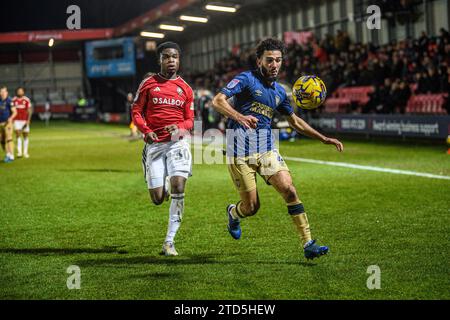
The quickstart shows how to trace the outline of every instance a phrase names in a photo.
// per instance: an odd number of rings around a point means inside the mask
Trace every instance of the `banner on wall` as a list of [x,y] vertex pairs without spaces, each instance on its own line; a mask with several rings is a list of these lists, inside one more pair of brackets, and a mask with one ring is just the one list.
[[131,76],[136,73],[135,60],[135,47],[133,38],[129,37],[124,38],[87,42],[85,46],[86,60],[86,67],[88,78],[114,77],[127,76]]
[[450,133],[450,116],[416,116],[394,115],[369,115],[323,114],[309,119],[309,122],[312,126],[327,132],[363,134],[377,136],[390,136],[405,137],[445,139]]

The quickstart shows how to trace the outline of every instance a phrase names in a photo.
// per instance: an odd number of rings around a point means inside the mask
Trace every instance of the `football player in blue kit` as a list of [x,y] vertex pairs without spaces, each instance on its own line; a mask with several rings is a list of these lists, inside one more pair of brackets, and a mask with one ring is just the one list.
[[[232,179],[240,195],[240,201],[227,207],[228,221],[228,229],[233,239],[239,239],[241,235],[240,219],[255,215],[260,206],[256,182],[256,173],[277,190],[283,198],[286,204],[288,212],[292,219],[302,241],[304,254],[307,259],[312,259],[328,253],[328,247],[319,245],[312,238],[306,213],[303,205],[299,198],[288,168],[282,157],[275,148],[273,134],[271,128],[273,114],[275,110],[285,115],[290,126],[298,132],[309,137],[317,139],[326,144],[334,145],[339,152],[343,151],[343,145],[339,140],[327,137],[313,129],[303,120],[295,114],[284,89],[276,80],[282,64],[285,47],[282,41],[272,38],[268,38],[259,43],[256,49],[257,63],[258,69],[250,71],[242,72],[233,79],[214,97],[213,104],[216,110],[228,118],[227,127],[227,152],[228,168]],[[228,101],[233,98],[232,104]]]

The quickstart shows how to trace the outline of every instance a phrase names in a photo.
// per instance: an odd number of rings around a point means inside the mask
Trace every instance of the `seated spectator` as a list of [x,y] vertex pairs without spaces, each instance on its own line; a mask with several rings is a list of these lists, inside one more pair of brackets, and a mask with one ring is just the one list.
[[395,113],[399,113],[404,114],[405,112],[406,106],[409,99],[411,95],[411,90],[407,83],[404,81],[400,81],[398,85],[398,86],[393,93],[393,101],[394,109]]

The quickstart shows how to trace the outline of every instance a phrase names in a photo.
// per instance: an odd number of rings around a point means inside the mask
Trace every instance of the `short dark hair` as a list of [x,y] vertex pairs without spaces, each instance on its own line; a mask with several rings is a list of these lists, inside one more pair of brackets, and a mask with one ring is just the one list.
[[164,49],[172,48],[178,51],[178,52],[181,56],[181,50],[178,44],[177,43],[168,41],[168,42],[161,43],[160,46],[159,44],[156,50],[158,58],[159,57],[161,53]]
[[20,86],[16,88],[16,92],[20,90],[21,88],[24,92],[25,91],[24,87]]
[[264,40],[263,40],[257,45],[256,50],[256,55],[259,59],[264,53],[264,51],[281,51],[282,55],[284,56],[286,52],[286,48],[283,42],[282,41],[275,38],[268,38]]

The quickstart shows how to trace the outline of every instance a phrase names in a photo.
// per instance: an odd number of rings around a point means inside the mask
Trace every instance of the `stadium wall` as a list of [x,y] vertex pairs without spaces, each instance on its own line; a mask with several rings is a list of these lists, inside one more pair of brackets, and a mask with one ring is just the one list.
[[382,19],[380,30],[369,30],[366,25],[367,9],[369,0],[329,0],[325,1],[294,2],[288,11],[285,6],[274,6],[260,12],[255,12],[251,19],[229,18],[229,26],[218,29],[212,28],[193,41],[184,44],[188,53],[184,58],[183,66],[188,66],[189,71],[204,71],[212,68],[214,63],[230,53],[238,43],[243,50],[253,45],[257,40],[269,36],[275,36],[281,39],[284,31],[312,31],[320,38],[327,34],[335,34],[337,30],[347,31],[353,41],[365,43],[371,42],[375,44],[385,44],[393,40],[401,40],[409,37],[418,38],[421,32],[425,31],[430,35],[437,35],[440,28],[449,29],[449,0],[430,0],[424,1],[414,7],[415,11],[419,13],[415,22],[391,25],[386,19]]
[[53,105],[76,104],[80,94],[83,90],[83,69],[79,54],[75,49],[70,51],[19,51],[15,53],[18,58],[9,60],[10,63],[4,63],[0,64],[0,73],[2,76],[2,85],[7,86],[11,95],[14,95],[14,91],[17,87],[22,86],[26,88],[26,95],[30,97],[34,105],[43,106],[47,100]]

